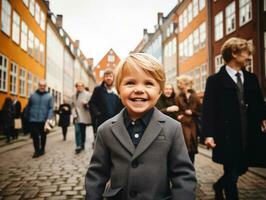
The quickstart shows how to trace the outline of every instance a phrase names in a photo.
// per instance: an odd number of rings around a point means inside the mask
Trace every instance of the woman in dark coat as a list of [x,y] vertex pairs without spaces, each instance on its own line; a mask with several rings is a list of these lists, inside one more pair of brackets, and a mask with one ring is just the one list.
[[67,130],[67,129],[70,124],[71,107],[70,104],[67,103],[65,99],[63,100],[63,104],[61,104],[59,108],[58,113],[60,117],[59,118],[59,124],[58,124],[61,128],[62,126],[63,140],[66,140]]
[[200,100],[196,93],[192,88],[193,82],[192,77],[184,75],[183,75],[178,78],[178,88],[180,92],[176,99],[177,103],[177,105],[179,108],[179,114],[177,118],[181,123],[182,124],[183,132],[185,140],[188,150],[191,161],[194,163],[195,155],[198,151],[198,147],[197,128],[195,119],[200,115]]
[[13,105],[12,100],[10,97],[7,97],[5,100],[5,101],[2,108],[2,115],[3,129],[4,133],[6,136],[6,142],[9,143],[10,141],[11,134],[13,133],[14,125],[15,114],[15,110]]
[[177,105],[176,106],[176,101],[175,92],[173,87],[174,86],[170,84],[166,84],[164,88],[163,94],[160,97],[157,102],[156,107],[162,112],[172,118],[176,120],[177,118],[178,111],[179,109]]

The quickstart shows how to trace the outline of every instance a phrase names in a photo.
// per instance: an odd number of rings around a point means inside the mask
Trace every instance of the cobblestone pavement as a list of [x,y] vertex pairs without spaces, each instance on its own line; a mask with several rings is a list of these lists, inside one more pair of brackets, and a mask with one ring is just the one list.
[[[92,133],[90,132],[85,151],[77,155],[74,152],[74,135],[73,128],[70,128],[67,141],[62,141],[62,136],[60,132],[51,133],[48,137],[45,155],[36,159],[32,159],[33,149],[32,143],[29,141],[22,146],[5,152],[0,153],[0,199],[12,200],[27,199],[74,199],[84,199],[85,192],[84,189],[84,176],[88,167],[90,157],[92,152],[91,145],[88,141],[92,137]],[[196,167],[198,182],[197,195],[197,199],[202,200],[214,199],[214,194],[212,190],[212,185],[215,181],[222,173],[222,169],[220,165],[215,164],[206,156],[199,154],[196,157]],[[249,172],[240,178],[239,183],[240,199],[252,199],[261,200],[266,199],[266,179]]]

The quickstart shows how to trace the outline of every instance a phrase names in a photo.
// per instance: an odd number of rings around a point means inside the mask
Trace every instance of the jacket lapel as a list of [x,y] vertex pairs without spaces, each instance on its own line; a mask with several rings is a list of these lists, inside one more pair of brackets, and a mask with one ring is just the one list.
[[132,159],[133,160],[146,150],[150,145],[157,137],[161,131],[162,128],[159,121],[160,121],[160,114],[158,110],[156,109],[155,109],[152,117],[144,133],[140,142],[137,147]]
[[237,87],[236,83],[234,82],[230,76],[226,71],[225,66],[222,66],[220,71],[219,72],[221,80],[223,84],[226,88],[231,88],[236,89]]
[[112,125],[111,129],[114,135],[119,141],[125,149],[127,149],[133,156],[135,149],[135,148],[130,137],[124,124],[123,117],[124,108],[114,119],[113,125]]

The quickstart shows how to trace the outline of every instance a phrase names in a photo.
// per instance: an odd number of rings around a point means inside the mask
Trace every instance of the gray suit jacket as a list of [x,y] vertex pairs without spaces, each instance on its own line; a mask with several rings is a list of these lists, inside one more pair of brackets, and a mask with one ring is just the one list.
[[78,123],[91,124],[91,116],[89,110],[85,105],[87,105],[91,97],[91,94],[88,92],[84,90],[79,94],[78,99],[76,99],[76,95],[75,93],[72,97],[72,112],[73,118],[77,118],[76,119],[75,123]]
[[85,183],[87,200],[115,199],[116,200],[157,200],[170,199],[175,200],[179,199],[186,200],[191,200],[195,199],[195,193],[196,181],[194,168],[189,158],[186,146],[184,140],[180,123],[158,111],[160,110],[155,109],[152,117],[146,129],[140,142],[136,148],[133,144],[124,124],[123,114],[123,110],[116,116],[108,120],[99,127],[96,144],[86,176]]

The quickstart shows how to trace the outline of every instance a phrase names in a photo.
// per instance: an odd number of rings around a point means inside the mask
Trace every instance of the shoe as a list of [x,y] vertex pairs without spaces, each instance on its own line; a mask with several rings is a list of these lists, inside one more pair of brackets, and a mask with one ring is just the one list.
[[85,148],[85,146],[83,144],[81,147],[81,150],[84,150]]
[[82,148],[77,148],[76,150],[75,148],[75,153],[78,154],[82,151]]
[[213,184],[213,189],[215,193],[215,200],[225,200],[223,193],[223,188],[219,185],[216,183]]
[[36,158],[40,156],[40,154],[38,153],[34,153],[32,157],[32,158]]
[[45,154],[45,151],[41,150],[39,154],[39,156],[41,156]]

